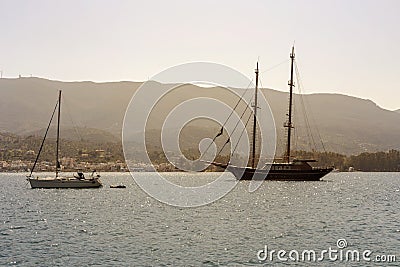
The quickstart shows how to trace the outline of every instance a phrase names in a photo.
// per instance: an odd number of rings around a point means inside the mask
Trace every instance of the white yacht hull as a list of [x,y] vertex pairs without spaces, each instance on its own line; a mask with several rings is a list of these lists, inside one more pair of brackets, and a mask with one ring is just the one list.
[[29,183],[30,181],[31,188],[98,188],[102,186],[101,182],[98,178],[86,179],[78,179],[73,177],[69,178],[60,177],[56,178],[49,177],[47,178],[28,178]]

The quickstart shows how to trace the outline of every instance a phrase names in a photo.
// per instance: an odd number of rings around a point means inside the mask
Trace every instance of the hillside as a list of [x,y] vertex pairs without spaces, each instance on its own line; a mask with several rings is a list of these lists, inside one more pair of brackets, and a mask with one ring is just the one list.
[[[63,99],[62,128],[67,129],[72,133],[72,129],[78,127],[83,135],[86,129],[91,131],[90,138],[97,138],[101,141],[110,141],[113,137],[117,138],[121,136],[122,124],[126,108],[132,96],[141,83],[131,82],[96,83],[90,82],[62,82],[36,78],[21,78],[17,79],[0,79],[0,111],[2,115],[0,122],[0,132],[9,132],[20,135],[28,135],[45,129],[56,101],[58,89],[63,90]],[[301,102],[299,97],[295,95],[295,116],[296,136],[293,148],[308,150],[312,148],[322,149],[316,129],[318,129],[327,150],[347,154],[355,154],[366,151],[370,152],[391,149],[400,149],[400,141],[398,137],[400,132],[400,113],[382,109],[371,101],[337,94],[313,94],[303,96],[316,146],[307,146],[307,132],[301,110]],[[158,133],[166,115],[175,105],[187,99],[203,96],[219,99],[233,107],[237,99],[231,95],[227,95],[226,90],[219,88],[203,88],[191,85],[185,85],[171,95],[162,100],[152,114],[147,126],[147,130],[153,130],[151,136],[152,142],[158,139],[154,131]],[[278,136],[280,151],[283,144],[283,124],[287,108],[287,93],[269,89],[261,90],[268,100],[274,115]],[[218,128],[215,124],[211,125],[207,122],[202,121],[191,126],[204,128],[203,131],[193,130],[186,134],[188,140],[185,144],[197,148],[196,142]],[[155,83],[148,94],[156,94],[163,90],[163,85]],[[139,114],[142,110],[140,103],[135,108]],[[100,130],[96,135],[94,129]]]
[[[110,142],[120,142],[120,136],[112,134],[107,131],[93,128],[81,127],[64,127],[60,129],[60,137],[65,140],[86,142],[88,141],[103,142],[107,143]],[[36,137],[42,139],[45,133],[45,129],[39,129],[41,130],[28,131],[23,134],[22,137],[26,137],[31,136]],[[54,126],[49,129],[48,135],[47,133],[48,138],[56,138],[56,127]]]
[[[397,149],[400,147],[400,141],[398,137],[400,133],[400,117],[398,113],[380,108],[373,101],[337,94],[313,94],[304,96],[304,102],[309,103],[306,106],[308,116],[315,136],[319,136],[314,129],[318,129],[327,149],[328,150],[346,154],[353,154],[368,151],[372,151],[387,150],[392,148]],[[287,97],[285,93],[269,90],[266,94],[270,102],[276,122],[277,128],[283,124],[284,117],[275,114],[285,114],[286,110],[285,105],[275,104],[285,102]],[[299,118],[299,112],[295,113],[295,122],[301,136],[305,136],[304,118]],[[295,107],[299,106],[300,101],[298,95],[295,98]]]
[[99,83],[89,82],[62,82],[36,78],[19,78],[17,79],[0,79],[0,112],[2,116],[0,123],[0,131],[6,131],[21,134],[46,128],[52,111],[57,100],[57,90],[63,90],[63,104],[62,121],[63,125],[71,126],[75,125],[81,127],[96,128],[120,135],[124,111],[134,90],[141,84],[132,82]]

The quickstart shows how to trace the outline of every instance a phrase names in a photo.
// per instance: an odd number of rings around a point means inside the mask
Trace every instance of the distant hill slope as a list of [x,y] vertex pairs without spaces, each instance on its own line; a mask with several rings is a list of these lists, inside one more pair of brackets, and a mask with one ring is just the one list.
[[[325,145],[328,150],[347,154],[368,151],[372,151],[387,150],[393,148],[400,149],[400,142],[399,138],[400,132],[400,117],[398,113],[386,110],[381,108],[371,101],[338,94],[314,94],[303,96],[305,103],[309,103],[306,107],[311,126],[314,131],[314,136],[318,136],[314,129],[319,130],[321,136],[325,141]],[[268,91],[267,96],[270,102],[277,124],[277,128],[283,124],[284,117],[276,114],[285,114],[286,108],[284,104],[278,104],[286,101],[286,94],[275,91]],[[304,137],[304,124],[301,118],[296,119],[295,113],[295,123],[302,131],[301,133]],[[295,107],[301,106],[299,97],[295,96]]]
[[[141,83],[131,82],[96,83],[90,82],[62,82],[36,78],[20,78],[18,79],[0,79],[0,131],[26,135],[36,131],[45,129],[57,99],[57,90],[63,90],[63,100],[62,125],[65,130],[74,126],[83,129],[100,129],[97,139],[104,135],[107,142],[110,138],[105,131],[115,136],[121,136],[123,120],[126,108],[132,96]],[[318,129],[327,150],[348,154],[354,154],[366,151],[373,151],[393,149],[400,149],[400,113],[386,110],[381,108],[371,101],[338,94],[313,94],[303,96],[314,139],[318,141]],[[193,97],[206,96],[222,100],[233,106],[236,100],[226,95],[226,91],[220,88],[202,88],[188,84],[174,97],[169,98],[162,102],[154,113],[147,129],[159,130],[165,116],[176,104]],[[279,150],[281,150],[284,143],[284,132],[282,127],[287,109],[287,93],[269,89],[261,90],[268,100],[274,115],[277,129]],[[296,136],[294,144],[294,149],[312,149],[306,143],[307,132],[301,110],[301,99],[296,94],[295,99],[295,116]],[[211,129],[204,131],[198,131],[194,130],[185,136],[192,136],[193,141],[201,139],[199,135],[214,131],[216,125],[209,125],[202,123],[201,127]],[[161,91],[162,85],[154,83],[154,87],[149,90],[148,95]],[[136,108],[139,115],[141,111],[141,103]],[[320,142],[316,141],[317,149],[321,149]],[[197,143],[192,145],[197,148]]]
[[[121,138],[118,136],[114,135],[107,131],[93,128],[77,127],[69,128],[71,127],[65,127],[60,129],[60,138],[67,140],[74,141],[79,141],[86,142],[84,141],[107,142],[120,142]],[[23,137],[33,136],[38,138],[43,139],[44,134],[46,129],[40,129],[42,130],[29,131],[24,133]],[[47,137],[56,139],[56,126],[50,128]]]
[[17,79],[0,79],[0,113],[2,117],[0,124],[0,131],[7,131],[20,134],[41,129],[46,128],[55,104],[57,100],[57,90],[63,90],[63,101],[62,124],[69,126],[75,125],[81,127],[85,127],[101,129],[119,135],[121,128],[124,113],[131,96],[140,83],[128,82],[103,83],[85,82],[64,82],[54,81],[38,78],[21,78]]

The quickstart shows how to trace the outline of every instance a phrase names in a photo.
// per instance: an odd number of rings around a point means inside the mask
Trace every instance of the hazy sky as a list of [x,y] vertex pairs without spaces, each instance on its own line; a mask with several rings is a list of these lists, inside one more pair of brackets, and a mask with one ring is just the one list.
[[400,1],[333,0],[293,1],[175,1],[171,0],[165,1],[34,1],[0,0],[0,68],[3,72],[3,77],[33,76],[66,81],[88,80],[99,81],[142,81],[173,65],[194,61],[209,61],[228,65],[252,78],[256,60],[260,60],[262,86],[287,91],[289,63],[285,63],[269,71],[271,67],[288,59],[290,48],[295,40],[298,63],[306,93],[319,92],[341,93],[371,99],[384,108],[400,109]]

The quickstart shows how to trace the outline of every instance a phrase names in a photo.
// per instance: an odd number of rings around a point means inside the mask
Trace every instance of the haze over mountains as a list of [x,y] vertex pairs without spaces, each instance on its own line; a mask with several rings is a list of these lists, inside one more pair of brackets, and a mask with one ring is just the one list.
[[[87,138],[98,138],[102,141],[107,141],[113,138],[117,140],[121,138],[122,125],[126,109],[133,94],[142,83],[136,82],[117,82],[105,83],[83,82],[62,82],[36,78],[19,78],[17,79],[0,79],[0,132],[9,132],[21,135],[27,135],[36,134],[46,128],[57,99],[57,90],[63,90],[63,98],[62,127],[64,131],[63,138],[70,137],[73,133],[72,128],[79,128],[79,132]],[[303,102],[297,94],[295,100],[295,117],[296,135],[294,149],[323,149],[318,136],[323,139],[326,150],[340,153],[353,154],[367,151],[371,152],[392,149],[400,149],[400,110],[391,111],[380,108],[373,101],[337,94],[312,94],[303,96]],[[188,84],[186,88],[182,88],[176,96],[162,102],[150,121],[147,129],[153,133],[160,130],[165,115],[178,103],[186,99],[202,96],[206,96],[222,100],[232,106],[236,103],[235,98],[225,94],[226,90],[219,88],[203,88]],[[278,146],[282,148],[284,132],[282,125],[286,119],[285,115],[287,111],[287,93],[269,89],[261,89],[271,107],[275,120],[278,137]],[[199,125],[195,125],[185,133],[194,142],[205,137],[213,137],[219,126],[215,124],[203,121]],[[309,146],[306,141],[308,133],[305,121],[301,111],[304,102],[307,111],[311,132],[314,138],[315,146]],[[149,94],[162,90],[163,85],[154,82],[154,86]],[[141,113],[141,108],[138,104],[136,112]],[[203,128],[200,132],[197,127]],[[192,145],[197,148],[197,143]]]

